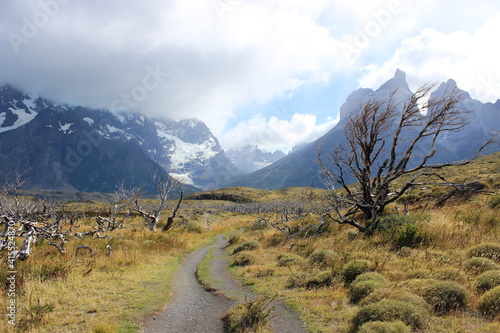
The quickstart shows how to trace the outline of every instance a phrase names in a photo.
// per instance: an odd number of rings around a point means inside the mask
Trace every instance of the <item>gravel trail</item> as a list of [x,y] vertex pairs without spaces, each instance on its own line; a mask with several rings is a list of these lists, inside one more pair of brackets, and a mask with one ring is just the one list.
[[[224,333],[223,324],[221,319],[230,307],[240,302],[244,302],[246,297],[257,297],[246,288],[242,287],[240,282],[232,278],[227,272],[228,264],[228,258],[224,248],[227,244],[227,240],[222,235],[218,235],[215,243],[195,251],[186,258],[180,266],[174,277],[172,289],[172,298],[162,312],[147,319],[143,326],[142,333]],[[279,301],[275,300],[273,304],[275,310],[269,326],[274,332],[299,333],[307,332],[294,314],[290,311]],[[196,278],[196,271],[198,266],[212,247],[214,258],[210,263],[210,274],[213,278],[210,286],[217,291],[214,292],[205,291]]]

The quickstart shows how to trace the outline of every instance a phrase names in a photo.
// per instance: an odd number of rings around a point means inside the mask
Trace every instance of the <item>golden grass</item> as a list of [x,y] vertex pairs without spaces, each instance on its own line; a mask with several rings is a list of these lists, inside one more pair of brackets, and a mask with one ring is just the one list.
[[[253,239],[258,241],[265,246],[254,251],[260,259],[258,264],[245,267],[238,267],[233,269],[235,275],[254,288],[257,292],[273,296],[277,295],[298,311],[303,319],[307,321],[310,332],[349,332],[351,328],[351,319],[359,307],[348,301],[348,288],[342,281],[340,274],[341,267],[347,262],[354,259],[366,259],[375,263],[376,270],[387,278],[390,284],[401,289],[406,280],[418,278],[427,278],[456,281],[467,289],[470,296],[467,311],[454,312],[441,316],[433,316],[423,332],[496,332],[500,326],[500,322],[477,315],[477,301],[480,295],[476,292],[474,281],[475,277],[464,270],[463,262],[467,259],[466,250],[471,246],[486,242],[497,242],[500,238],[500,214],[499,207],[493,208],[488,204],[489,196],[480,196],[466,202],[455,201],[441,209],[430,206],[424,211],[415,209],[412,214],[423,238],[422,243],[411,248],[405,247],[398,249],[393,247],[394,230],[377,233],[371,237],[365,237],[351,227],[332,224],[329,233],[313,238],[293,238],[285,243],[279,231],[272,228],[256,231],[250,229],[241,235],[239,244]],[[291,278],[306,280],[325,270],[330,271],[334,277],[331,286],[311,289],[302,286],[290,288]],[[308,259],[313,252],[318,250],[327,250],[334,254],[335,262],[327,264],[313,263]],[[279,266],[277,258],[281,253],[293,253],[301,256],[305,260],[287,267]],[[310,217],[306,220],[301,220],[294,223],[304,225],[320,217]]]
[[[126,222],[127,229],[119,229],[109,233],[111,239],[86,238],[82,239],[71,238],[66,244],[67,253],[61,254],[45,240],[40,240],[36,243],[32,254],[27,261],[16,263],[17,272],[16,301],[18,309],[23,307],[16,316],[16,326],[8,325],[3,314],[0,323],[0,332],[52,332],[138,332],[141,322],[147,316],[162,308],[169,298],[171,282],[182,256],[213,239],[214,235],[227,230],[233,230],[242,224],[242,217],[228,217],[224,220],[212,224],[209,229],[203,227],[201,221],[193,220],[166,233],[145,231],[143,221],[138,218],[129,218]],[[5,288],[1,288],[0,307],[5,309],[8,301]],[[91,257],[88,249],[75,250],[80,245],[90,246],[97,255]],[[82,226],[77,231],[85,231],[89,229],[85,220],[80,222]],[[108,246],[112,248],[111,256]]]
[[[349,286],[344,284],[341,274],[342,267],[353,259],[365,259],[373,262],[375,271],[386,277],[391,288],[403,288],[413,279],[425,279],[452,280],[465,287],[469,294],[468,309],[439,316],[433,315],[421,333],[442,332],[482,332],[487,333],[500,331],[500,321],[479,316],[477,312],[479,295],[475,288],[475,275],[463,269],[469,247],[486,242],[498,242],[500,234],[500,152],[486,157],[464,168],[450,168],[443,170],[450,179],[465,181],[480,178],[486,185],[486,189],[494,193],[488,196],[479,195],[467,200],[451,198],[442,209],[433,206],[434,195],[445,192],[442,188],[417,189],[413,194],[422,199],[409,209],[422,241],[409,247],[395,245],[398,230],[389,230],[366,237],[350,226],[331,223],[327,232],[320,236],[309,238],[295,237],[285,243],[285,236],[271,227],[255,230],[250,229],[238,235],[239,241],[231,248],[256,239],[263,247],[251,250],[258,258],[258,264],[242,267],[235,267],[230,270],[258,292],[272,297],[276,296],[298,311],[312,332],[349,332],[352,318],[360,306],[349,303]],[[71,239],[67,244],[67,253],[63,255],[45,241],[37,242],[32,256],[25,262],[18,262],[16,293],[17,307],[23,306],[17,317],[18,323],[23,323],[26,332],[136,332],[144,318],[162,307],[168,300],[172,276],[183,255],[206,243],[218,233],[229,233],[243,226],[249,226],[256,216],[244,216],[212,209],[208,211],[197,208],[198,202],[186,200],[178,219],[185,224],[165,233],[144,231],[144,222],[139,218],[126,218],[127,229],[111,232],[112,239]],[[256,202],[310,200],[323,200],[324,189],[290,188],[278,191],[267,191],[236,187],[217,191],[241,196]],[[321,272],[331,272],[331,285],[313,289],[306,288],[304,282]],[[278,258],[283,252],[299,255],[303,260],[284,266],[279,264]],[[77,210],[104,207],[103,203],[69,203],[66,208]],[[328,259],[323,262],[310,259],[313,252],[328,250]],[[89,245],[97,254],[91,258],[84,249],[76,255],[75,250],[78,245]],[[290,224],[319,223],[319,216],[312,215]],[[5,309],[8,302],[5,285],[0,288],[0,307]],[[15,332],[2,315],[0,331]],[[89,231],[90,219],[78,221],[81,225],[78,231]],[[387,208],[387,214],[402,210],[396,203]],[[114,249],[110,258],[107,244]],[[5,257],[1,257],[1,263],[5,265]]]

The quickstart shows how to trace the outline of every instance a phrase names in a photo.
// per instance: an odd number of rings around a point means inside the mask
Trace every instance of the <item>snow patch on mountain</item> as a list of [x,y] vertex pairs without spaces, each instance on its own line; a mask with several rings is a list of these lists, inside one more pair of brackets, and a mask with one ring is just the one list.
[[88,117],[84,117],[83,120],[89,124],[91,126],[93,125],[95,121],[94,120],[94,119]]
[[[18,118],[16,120],[11,126],[0,127],[0,133],[19,128],[20,127],[28,123],[36,117],[37,113],[34,109],[34,105],[31,101],[27,106],[25,102],[28,100],[23,100],[22,103],[25,107],[21,109],[18,105],[20,101],[14,100],[9,104],[13,105],[7,109]],[[8,115],[1,113],[0,118],[1,125],[3,125]]]
[[[109,124],[107,124],[103,127],[100,128],[102,129],[98,131],[104,138],[109,139],[113,139],[122,138],[126,141],[130,141],[133,137],[125,131],[122,129],[116,127]],[[139,140],[138,144],[141,144],[141,141]]]
[[59,131],[63,132],[65,134],[70,134],[74,132],[71,128],[72,125],[74,125],[74,123],[69,123],[61,124],[59,121]]
[[171,159],[172,167],[176,169],[182,168],[185,164],[190,162],[195,159],[203,160],[207,160],[217,155],[217,151],[211,149],[216,146],[216,142],[211,138],[205,141],[201,144],[195,144],[186,142],[182,140],[175,136],[169,134],[165,132],[158,130],[158,136],[167,140],[175,142],[175,145],[170,148],[169,154]]
[[34,103],[32,99],[25,99],[21,101],[23,102],[23,104],[27,107],[29,111],[34,112],[35,107],[36,109],[36,104]]
[[187,185],[191,185],[195,186],[195,184],[191,178],[190,173],[182,173],[184,174],[178,173],[172,173],[172,172],[168,174],[176,180],[182,183]]
[[226,154],[232,163],[235,165],[241,170],[248,173],[256,171],[268,166],[282,158],[286,156],[283,152],[279,151],[271,152],[267,152],[266,150],[260,149],[256,146],[245,146],[226,151]]

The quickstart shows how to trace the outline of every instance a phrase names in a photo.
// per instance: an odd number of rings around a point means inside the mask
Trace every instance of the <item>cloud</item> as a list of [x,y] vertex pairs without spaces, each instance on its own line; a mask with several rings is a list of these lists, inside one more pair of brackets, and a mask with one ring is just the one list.
[[315,115],[309,114],[301,114],[295,113],[290,120],[283,120],[273,115],[267,119],[261,115],[256,115],[247,121],[241,122],[234,128],[222,136],[220,141],[224,149],[231,149],[237,147],[249,145],[256,145],[260,148],[268,150],[276,150],[280,149],[286,151],[297,145],[314,141],[323,135],[338,123],[338,119],[333,120],[329,119],[325,124],[317,124],[317,119]]
[[[345,97],[340,86],[355,86],[359,68],[364,68],[361,84],[375,87],[392,76],[397,66],[406,71],[411,82],[456,78],[462,88],[467,81],[477,95],[498,95],[497,67],[498,50],[494,49],[499,18],[492,18],[480,28],[486,13],[498,12],[498,1],[482,0],[472,3],[460,1],[450,7],[446,0],[361,0],[354,2],[323,0],[168,0],[77,1],[71,0],[0,0],[0,84],[7,83],[59,102],[106,108],[118,107],[153,115],[181,119],[195,117],[205,121],[215,135],[230,131],[226,124],[252,118],[271,128],[269,115],[252,117],[248,110],[255,105],[255,113],[262,114],[272,102],[295,103],[293,110],[299,114],[324,111],[325,95],[315,97],[311,91],[324,91],[331,86],[332,101],[340,105]],[[360,58],[350,59],[341,51],[345,41],[380,24],[380,32],[371,34],[366,46],[360,47]],[[394,44],[400,47],[393,56]],[[338,83],[347,76],[351,81]],[[297,142],[303,139],[286,139],[290,142]],[[317,118],[324,119],[328,110]],[[161,74],[152,77],[151,71]],[[415,30],[422,32],[415,38]],[[383,19],[388,11],[392,14]]]
[[[61,102],[108,108],[118,100],[132,99],[133,111],[176,118],[198,117],[205,121],[214,132],[218,133],[223,129],[227,119],[234,116],[235,108],[250,101],[265,104],[277,96],[293,94],[295,90],[304,85],[327,81],[340,67],[337,42],[316,20],[329,1],[318,0],[305,4],[299,1],[286,2],[278,1],[195,0],[147,1],[128,0],[120,1],[96,1],[42,0],[36,1],[2,1],[0,12],[0,32],[7,37],[0,40],[0,54],[3,64],[0,69],[0,84],[8,83]],[[144,81],[151,68],[166,74],[161,83],[144,93]]]
[[407,73],[409,83],[414,88],[430,81],[439,83],[452,78],[456,80],[460,88],[470,92],[473,97],[483,101],[489,101],[493,102],[500,97],[500,67],[495,65],[495,59],[500,59],[500,50],[497,46],[498,31],[500,31],[500,14],[495,14],[474,32],[470,33],[460,30],[448,33],[442,33],[430,28],[422,30],[417,36],[403,40],[391,59],[380,65],[369,65],[364,68],[364,76],[359,80],[360,86],[375,88],[392,76],[395,69],[399,68]]

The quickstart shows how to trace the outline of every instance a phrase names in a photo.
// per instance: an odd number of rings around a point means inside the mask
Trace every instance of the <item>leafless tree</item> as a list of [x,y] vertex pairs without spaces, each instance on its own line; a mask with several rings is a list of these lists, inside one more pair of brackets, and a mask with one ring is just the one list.
[[[427,98],[434,85],[424,85],[407,100],[403,102],[397,101],[397,91],[392,92],[386,100],[371,100],[364,103],[358,112],[352,114],[346,123],[344,143],[333,143],[325,161],[322,151],[318,148],[318,159],[325,185],[332,190],[331,199],[333,212],[324,215],[339,223],[352,225],[364,232],[364,227],[355,221],[356,213],[363,212],[365,218],[375,220],[383,211],[386,206],[395,201],[416,184],[419,178],[447,166],[467,164],[478,157],[491,140],[479,148],[475,156],[467,160],[456,162],[434,163],[432,159],[437,153],[436,143],[439,136],[447,132],[458,131],[467,125],[466,115],[469,111],[461,109],[461,95],[458,88],[448,92],[441,98]],[[392,188],[392,184],[397,179],[401,180],[403,176],[407,176],[399,189]],[[335,191],[340,187],[346,193]]]
[[[0,237],[0,250],[8,250],[9,254],[9,263],[13,265],[16,260],[26,261],[33,251],[33,246],[38,239],[56,240],[60,241],[60,245],[49,241],[49,245],[54,245],[60,252],[65,253],[64,245],[71,228],[63,228],[65,224],[64,218],[57,214],[54,206],[40,200],[35,200],[20,196],[20,190],[24,184],[22,176],[18,175],[13,183],[8,184],[2,189],[3,195],[0,199],[0,225],[4,225],[4,230]],[[23,238],[21,248],[17,250],[16,238]]]
[[[151,231],[156,231],[158,222],[159,222],[162,214],[167,208],[172,190],[179,187],[180,183],[168,175],[164,175],[160,176],[155,176],[155,182],[158,194],[158,204],[150,205],[145,204],[143,200],[141,200],[141,190],[137,188],[125,193],[124,196],[128,198],[129,204],[132,210],[133,210],[142,216]],[[183,193],[181,190],[180,197],[176,205],[171,214],[167,219],[167,223],[162,229],[162,231],[167,231],[172,227],[174,219],[182,201]]]
[[[66,249],[65,245],[71,236],[83,238],[83,236],[94,236],[98,232],[78,233],[72,234],[73,230],[79,226],[74,224],[78,218],[69,210],[64,209],[64,207],[57,207],[55,203],[22,196],[20,190],[24,184],[21,176],[18,176],[13,183],[6,185],[0,193],[0,229],[4,229],[0,234],[0,250],[8,251],[9,257],[8,259],[9,267],[13,267],[17,260],[23,261],[28,259],[32,253],[37,240],[43,239],[48,241],[48,245],[54,246],[61,253],[66,253]],[[20,248],[17,247],[20,240],[22,240]]]

